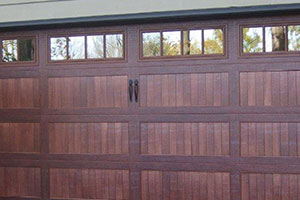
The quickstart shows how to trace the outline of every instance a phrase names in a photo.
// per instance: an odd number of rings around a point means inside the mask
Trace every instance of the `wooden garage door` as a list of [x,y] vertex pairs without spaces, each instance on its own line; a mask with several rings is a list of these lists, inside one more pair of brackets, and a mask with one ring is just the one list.
[[[1,33],[0,38],[27,36],[36,36],[36,62],[0,63],[0,199],[52,199],[161,200],[292,200],[300,198],[300,109],[300,64],[299,54],[290,53],[241,55],[241,46],[238,38],[242,25],[260,22],[271,23],[275,21],[279,23],[299,22],[300,16],[280,18],[269,18],[187,22],[183,25],[176,23],[110,27],[103,27],[25,32]],[[202,27],[204,31],[210,27],[220,27],[224,35],[223,55],[181,56],[160,56],[152,58],[142,58],[142,32],[146,31],[164,34],[162,30],[173,31],[179,28],[183,32],[188,27]],[[123,59],[110,59],[111,52],[106,52],[102,59],[71,60],[67,56],[64,61],[51,62],[48,47],[51,36],[68,38],[68,43],[72,42],[72,37],[89,34],[96,35],[99,31],[105,39],[111,33],[123,33]],[[104,49],[110,47],[105,42]]]

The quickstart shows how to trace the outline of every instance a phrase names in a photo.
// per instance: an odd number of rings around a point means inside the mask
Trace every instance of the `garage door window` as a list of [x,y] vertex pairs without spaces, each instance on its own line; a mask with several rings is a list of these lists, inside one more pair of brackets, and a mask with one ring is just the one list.
[[242,27],[242,53],[245,54],[266,53],[277,52],[286,53],[291,52],[300,51],[300,25],[275,25],[277,26]]
[[195,29],[187,30],[185,29],[181,30],[159,31],[141,31],[141,58],[156,58],[167,57],[171,58],[178,57],[186,57],[190,56],[192,57],[199,56],[197,57],[212,56],[221,56],[225,54],[224,28],[213,28],[209,29]]
[[170,31],[166,32],[163,32],[163,55],[166,56],[172,56],[181,55],[181,35],[180,31]]
[[92,36],[87,36],[87,58],[90,59],[99,59],[104,58],[104,36],[102,35],[90,35]]
[[85,59],[85,40],[84,36],[76,36],[74,37],[69,37],[68,44],[69,59]]
[[53,61],[81,60],[110,59],[124,59],[124,34],[120,33],[116,34],[80,35],[72,36],[68,36],[50,37],[50,60]]
[[300,25],[296,25],[298,26],[288,26],[288,47],[289,51],[300,51]]
[[13,39],[8,39],[2,40],[1,44],[2,46],[2,62],[8,63],[11,62],[23,62],[34,61],[35,59],[35,42],[34,38],[11,38]]
[[202,53],[202,30],[192,30],[188,31],[183,31],[183,39],[184,51],[184,55],[201,55]]

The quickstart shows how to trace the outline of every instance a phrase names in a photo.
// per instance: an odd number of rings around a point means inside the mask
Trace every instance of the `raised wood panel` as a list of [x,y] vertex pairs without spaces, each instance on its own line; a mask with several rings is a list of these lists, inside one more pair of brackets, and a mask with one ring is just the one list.
[[244,156],[300,156],[300,123],[241,123],[241,155]]
[[125,200],[129,199],[129,171],[125,170],[110,170],[88,169],[50,169],[50,198],[76,199],[92,199],[115,200]]
[[48,107],[60,109],[65,108],[123,108],[128,107],[128,86],[127,76],[100,76],[98,77],[74,77],[52,78],[48,78]]
[[128,154],[129,149],[128,132],[128,123],[49,123],[49,151],[54,154],[61,153],[86,154]]
[[280,72],[246,72],[240,73],[240,102],[241,106],[300,106],[300,71],[282,71]]
[[39,78],[17,78],[15,79],[0,79],[0,108],[38,108],[40,105],[39,83]]
[[0,123],[0,152],[21,153],[31,153],[36,152],[34,153],[40,152],[40,125],[37,123]]
[[251,173],[249,174],[242,174],[241,179],[241,199],[244,200],[260,200],[258,199],[265,200],[296,200],[300,199],[300,175],[294,174],[259,174]]
[[41,193],[40,176],[40,169],[36,168],[20,168],[4,167],[0,167],[0,197],[40,197]]
[[151,171],[142,171],[141,183],[142,185],[142,200],[158,200],[156,199],[170,200],[230,200],[230,173],[221,173],[217,172],[213,173],[199,172],[189,172]]
[[225,156],[229,155],[229,123],[141,123],[141,154],[160,155],[175,155],[198,156]]
[[141,98],[140,107],[176,107],[199,106],[228,106],[229,91],[228,86],[228,73],[201,73],[197,74],[178,74],[156,75],[140,75],[141,94]]

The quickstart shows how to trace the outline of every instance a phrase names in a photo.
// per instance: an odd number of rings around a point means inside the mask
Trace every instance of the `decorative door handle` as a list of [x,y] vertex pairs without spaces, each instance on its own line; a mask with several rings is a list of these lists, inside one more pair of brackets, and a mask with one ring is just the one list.
[[130,102],[132,102],[133,88],[133,81],[131,80],[129,80],[129,86],[128,90],[129,94],[129,98]]
[[135,98],[135,102],[138,102],[138,97],[139,87],[138,83],[139,85],[139,81],[137,80],[135,80],[134,85],[134,90]]

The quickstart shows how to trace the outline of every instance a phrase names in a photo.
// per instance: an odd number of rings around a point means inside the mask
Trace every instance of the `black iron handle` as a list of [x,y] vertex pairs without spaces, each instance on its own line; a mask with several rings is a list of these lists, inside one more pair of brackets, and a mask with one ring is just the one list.
[[139,87],[138,83],[139,84],[138,80],[135,80],[134,85],[134,90],[135,98],[135,102],[138,102],[138,97]]
[[130,102],[132,102],[133,90],[133,81],[131,80],[129,80],[129,86],[128,90],[129,94],[129,98]]

